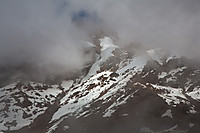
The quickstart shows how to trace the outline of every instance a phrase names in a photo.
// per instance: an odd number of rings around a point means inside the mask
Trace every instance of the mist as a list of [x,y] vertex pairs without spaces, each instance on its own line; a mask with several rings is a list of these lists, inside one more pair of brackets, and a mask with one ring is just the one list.
[[38,1],[34,2],[30,1],[3,1],[0,8],[1,16],[1,49],[0,53],[1,55],[1,63],[8,62],[14,62],[14,63],[32,59],[43,58],[48,59],[52,58],[52,61],[61,62],[65,63],[64,59],[70,63],[72,63],[72,56],[73,58],[73,63],[77,63],[80,62],[80,56],[81,56],[79,48],[80,46],[80,41],[84,41],[88,37],[82,31],[77,29],[71,22],[69,14],[64,12],[65,11],[60,12],[60,3],[56,3],[52,1],[48,2],[43,1],[43,2]]
[[[84,55],[83,46],[84,48],[84,42],[91,41],[90,35],[99,31],[111,31],[116,33],[118,39],[116,44],[123,47],[131,43],[138,43],[149,48],[160,48],[172,51],[188,57],[199,57],[200,41],[200,2],[197,0],[168,0],[164,1],[156,0],[103,0],[99,1],[91,0],[62,0],[60,1],[48,0],[38,1],[24,0],[14,1],[0,0],[0,65],[5,65],[9,64],[14,65],[26,62],[33,62],[40,66],[44,66],[51,71],[57,71],[61,72],[65,71],[69,71],[83,67],[86,62],[90,61],[90,57]],[[58,66],[62,69],[52,68],[51,70],[51,64]]]
[[114,30],[117,34],[119,38],[119,45],[125,45],[131,43],[138,43],[146,47],[153,48],[160,48],[165,49],[184,56],[193,57],[199,57],[200,39],[199,40],[200,32],[200,8],[199,10],[200,2],[197,0],[190,0],[192,1],[184,0],[168,0],[164,1],[156,0],[126,0],[122,1],[118,0],[112,0],[108,1],[104,0],[98,3],[96,1],[94,5],[90,5],[87,7],[94,7],[94,8],[98,15],[103,21],[104,25],[108,29]]

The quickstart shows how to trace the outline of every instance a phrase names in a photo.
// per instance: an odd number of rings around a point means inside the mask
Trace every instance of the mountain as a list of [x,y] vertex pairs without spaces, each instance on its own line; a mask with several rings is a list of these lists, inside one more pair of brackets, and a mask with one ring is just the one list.
[[[197,62],[186,58],[171,54],[159,49],[152,49],[137,53],[141,48],[133,46],[125,48],[121,48],[113,44],[113,40],[108,37],[103,37],[95,42],[94,44],[88,43],[88,50],[86,54],[92,52],[93,60],[85,66],[80,73],[73,77],[69,76],[60,78],[52,79],[53,83],[45,82],[40,82],[34,79],[22,80],[19,77],[6,83],[7,85],[1,83],[0,94],[0,133],[66,133],[64,132],[73,133],[135,133],[198,133],[200,129],[200,68]],[[7,79],[2,77],[1,82]]]

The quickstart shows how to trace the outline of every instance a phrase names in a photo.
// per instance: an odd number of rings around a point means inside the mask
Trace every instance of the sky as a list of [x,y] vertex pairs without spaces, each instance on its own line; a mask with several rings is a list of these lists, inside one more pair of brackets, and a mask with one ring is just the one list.
[[132,43],[137,43],[150,48],[161,48],[173,51],[189,57],[199,57],[200,55],[199,49],[200,49],[200,0],[98,0],[100,1],[94,0],[40,0],[0,0],[0,65],[11,64],[19,64],[25,62],[36,62],[40,65],[56,64],[62,66],[64,71],[82,67],[88,61],[90,57],[85,57],[82,47],[83,46],[82,41],[91,41],[89,34],[97,32],[99,30],[109,30],[118,34],[118,45],[123,46]]

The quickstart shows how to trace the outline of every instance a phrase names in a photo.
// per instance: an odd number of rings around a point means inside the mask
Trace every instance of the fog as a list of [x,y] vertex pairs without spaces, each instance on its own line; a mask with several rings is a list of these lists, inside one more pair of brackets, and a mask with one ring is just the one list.
[[84,56],[83,49],[83,41],[91,41],[90,34],[100,31],[112,31],[116,33],[118,37],[118,45],[123,46],[132,43],[138,43],[149,48],[160,48],[172,51],[190,57],[199,57],[200,41],[200,4],[199,0],[148,0],[102,0],[98,1],[94,0],[63,0],[59,1],[51,0],[45,0],[41,1],[37,0],[32,1],[30,0],[0,0],[0,65],[11,64],[13,65],[25,62],[33,62],[47,67],[51,64],[55,64],[62,67],[62,71],[69,70],[76,68],[80,68],[88,61],[90,57]]
[[161,48],[176,52],[182,55],[193,57],[199,56],[200,40],[199,38],[200,34],[200,1],[196,0],[168,0],[164,1],[156,0],[126,0],[122,1],[118,0],[112,0],[108,1],[104,0],[98,3],[94,2],[94,5],[90,5],[87,7],[94,7],[94,9],[97,13],[99,17],[103,20],[104,26],[117,32],[119,39],[120,45],[124,45],[136,42],[141,44],[150,48]]
[[1,1],[0,8],[1,20],[0,25],[1,29],[0,46],[0,58],[1,64],[8,63],[14,64],[15,63],[21,63],[25,61],[31,61],[43,63],[54,63],[63,65],[67,68],[73,67],[74,68],[78,66],[82,65],[82,61],[80,57],[82,56],[81,49],[79,49],[80,45],[79,40],[83,40],[87,37],[71,23],[69,14],[60,11],[62,4],[53,2],[43,1],[38,1],[34,2],[30,1]]

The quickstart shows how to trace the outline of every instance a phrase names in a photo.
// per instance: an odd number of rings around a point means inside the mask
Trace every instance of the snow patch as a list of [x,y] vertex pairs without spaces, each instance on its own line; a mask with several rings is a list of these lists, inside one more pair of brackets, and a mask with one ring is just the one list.
[[194,91],[190,92],[185,93],[192,98],[196,100],[200,100],[200,88],[195,88]]
[[61,85],[64,89],[64,91],[70,90],[68,89],[73,85],[74,81],[73,80],[69,80],[67,81],[62,81]]
[[151,84],[154,88],[159,90],[163,90],[163,92],[159,93],[158,96],[159,96],[165,100],[168,105],[176,106],[177,104],[184,103],[189,103],[188,100],[183,93],[183,90],[180,88],[174,88],[170,87],[162,86]]
[[90,69],[88,73],[82,80],[82,82],[83,82],[89,79],[91,76],[96,74],[98,70],[100,70],[101,65],[105,62],[112,56],[115,56],[111,53],[117,48],[118,48],[115,44],[114,46],[112,39],[108,37],[104,37],[106,38],[100,39],[101,44],[100,42],[101,49],[100,58],[96,58],[96,61],[95,62]]
[[168,117],[173,118],[172,113],[173,112],[169,109],[167,110],[166,111],[162,116],[163,117]]
[[159,79],[161,79],[165,77],[166,75],[167,77],[167,73],[165,72],[161,72],[158,76]]

